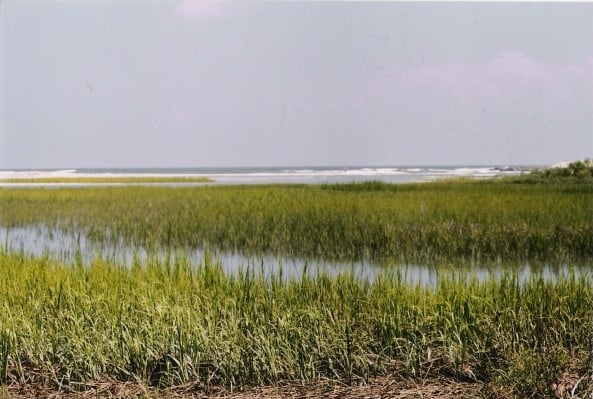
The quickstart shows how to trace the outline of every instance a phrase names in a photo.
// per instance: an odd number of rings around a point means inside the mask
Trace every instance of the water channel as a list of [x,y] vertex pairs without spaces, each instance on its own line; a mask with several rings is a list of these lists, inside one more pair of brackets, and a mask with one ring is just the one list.
[[346,273],[353,273],[356,277],[372,282],[380,273],[396,273],[409,284],[424,287],[435,287],[442,276],[482,280],[501,276],[506,272],[515,272],[520,280],[524,281],[534,275],[540,276],[546,280],[568,277],[573,273],[578,276],[585,275],[592,280],[592,265],[586,262],[566,264],[517,262],[513,264],[505,263],[458,265],[395,264],[387,265],[369,261],[342,262],[293,258],[267,255],[263,256],[249,256],[234,252],[215,251],[202,248],[185,248],[150,250],[140,246],[132,246],[115,239],[98,244],[79,232],[66,232],[41,225],[8,228],[0,226],[0,242],[3,251],[20,253],[30,256],[45,256],[69,263],[81,262],[86,266],[98,258],[129,266],[135,261],[142,263],[148,260],[156,260],[162,262],[186,259],[193,267],[203,264],[207,258],[216,263],[227,273],[236,275],[247,270],[267,276],[280,275],[285,279],[297,279],[306,274],[312,277],[321,273],[333,276]]

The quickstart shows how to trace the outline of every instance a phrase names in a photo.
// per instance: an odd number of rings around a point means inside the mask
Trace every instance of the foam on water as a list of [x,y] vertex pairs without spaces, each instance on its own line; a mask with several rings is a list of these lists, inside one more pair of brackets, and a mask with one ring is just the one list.
[[[0,179],[39,178],[106,177],[208,177],[216,184],[256,184],[279,183],[296,183],[313,184],[362,182],[372,180],[376,180],[388,183],[399,183],[420,182],[449,177],[466,177],[479,178],[520,174],[530,169],[525,167],[465,166],[446,167],[436,166],[384,166],[378,167],[362,166],[360,167],[298,167],[286,168],[210,168],[114,169],[78,169],[40,170],[10,170],[0,171]],[[162,185],[188,185],[187,183],[156,183]],[[26,183],[30,185],[50,185],[50,183]],[[15,183],[5,182],[0,185],[12,185]],[[62,185],[75,184],[77,183],[58,183]],[[199,185],[202,183],[190,183],[189,185]]]
[[60,170],[20,170],[16,171],[8,170],[0,170],[0,179],[6,179],[29,178],[58,178],[73,177],[77,176],[76,173],[76,169],[62,169]]

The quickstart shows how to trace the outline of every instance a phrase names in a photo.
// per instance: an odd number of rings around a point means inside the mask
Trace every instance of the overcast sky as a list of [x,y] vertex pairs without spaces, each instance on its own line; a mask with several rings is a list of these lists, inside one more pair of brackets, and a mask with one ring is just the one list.
[[593,156],[593,3],[391,2],[287,2],[187,0],[169,1],[54,1],[0,0],[0,168],[167,167],[234,166],[549,164]]

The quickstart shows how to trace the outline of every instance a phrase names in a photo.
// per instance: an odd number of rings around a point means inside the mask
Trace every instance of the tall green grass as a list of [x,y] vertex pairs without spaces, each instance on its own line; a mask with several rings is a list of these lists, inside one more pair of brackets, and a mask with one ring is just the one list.
[[100,243],[115,239],[150,248],[200,246],[251,253],[269,253],[278,255],[335,259],[370,259],[420,262],[470,260],[515,260],[520,259],[561,260],[593,257],[593,186],[586,184],[521,184],[491,181],[459,181],[404,185],[389,185],[380,183],[316,186],[247,186],[178,188],[158,187],[134,187],[59,189],[0,189],[0,225],[8,226],[44,224],[75,233],[80,231]]
[[[258,384],[305,383],[328,378],[351,384],[388,373],[425,378],[436,375],[486,383],[494,392],[522,397],[552,396],[554,384],[565,373],[581,376],[591,372],[593,287],[590,274],[568,275],[550,281],[536,275],[525,282],[510,271],[501,277],[479,281],[454,271],[450,278],[441,277],[435,289],[409,285],[395,269],[382,273],[372,282],[348,274],[334,277],[324,274],[286,281],[281,275],[264,277],[248,269],[231,277],[207,257],[197,268],[181,256],[132,261],[131,266],[100,258],[83,267],[82,262],[65,263],[48,257],[32,257],[0,249],[0,385],[21,383],[83,391],[94,381],[104,378],[163,386],[187,384],[239,387]],[[0,226],[46,226],[85,236],[107,246],[120,241],[149,248],[204,247],[307,258],[442,261],[455,265],[464,260],[565,260],[593,258],[593,186],[575,183],[520,184],[508,181],[462,181],[393,186],[375,182],[349,185],[287,186],[135,187],[59,189],[0,189]],[[582,396],[592,388],[589,379],[583,379],[578,392]]]
[[591,280],[573,276],[551,282],[535,276],[523,284],[512,274],[485,282],[472,279],[442,279],[435,291],[407,285],[398,273],[385,273],[370,284],[351,275],[306,277],[288,282],[278,276],[266,279],[247,270],[235,277],[223,274],[221,267],[207,259],[196,269],[180,258],[173,262],[145,261],[126,268],[97,259],[88,267],[60,263],[47,258],[32,258],[0,251],[0,384],[22,383],[84,391],[91,382],[106,378],[163,386],[192,383],[204,387],[219,385],[241,387],[255,384],[308,383],[322,378],[354,383],[387,373],[421,377],[443,375],[463,380],[487,382],[495,391],[504,387],[519,396],[552,394],[551,384],[566,371],[584,376],[591,361],[589,349],[592,333],[591,311],[593,304]]

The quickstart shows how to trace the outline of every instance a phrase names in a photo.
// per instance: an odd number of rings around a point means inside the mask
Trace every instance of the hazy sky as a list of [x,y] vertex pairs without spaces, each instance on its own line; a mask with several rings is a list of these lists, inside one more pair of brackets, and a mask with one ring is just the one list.
[[210,0],[150,1],[113,0],[61,1],[0,0],[0,169],[33,168],[224,166],[493,164],[545,164],[593,156],[593,3],[391,2],[216,1]]

